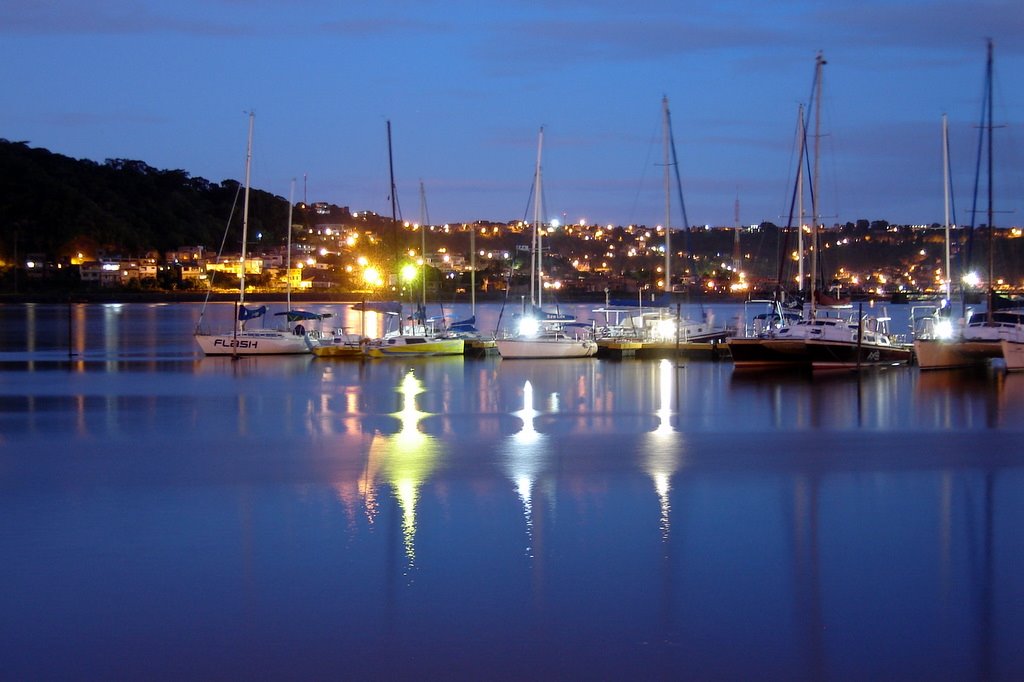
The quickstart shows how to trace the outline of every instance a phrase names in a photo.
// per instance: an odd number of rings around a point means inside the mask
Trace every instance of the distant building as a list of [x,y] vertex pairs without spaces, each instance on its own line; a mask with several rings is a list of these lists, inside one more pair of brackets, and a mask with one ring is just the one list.
[[205,256],[205,247],[200,246],[181,246],[174,250],[165,253],[165,260],[167,263],[192,262],[200,262],[204,260]]

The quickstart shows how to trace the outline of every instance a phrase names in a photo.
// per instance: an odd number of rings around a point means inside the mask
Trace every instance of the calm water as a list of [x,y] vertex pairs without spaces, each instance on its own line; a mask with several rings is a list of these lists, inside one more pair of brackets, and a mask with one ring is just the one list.
[[[360,678],[533,679],[1020,679],[1024,673],[1024,458],[1024,374],[925,372],[909,367],[852,375],[737,374],[727,361],[503,361],[498,358],[339,362],[311,358],[201,358],[190,337],[200,305],[0,306],[0,658],[5,679]],[[479,310],[484,327],[497,322],[497,306]],[[218,324],[230,319],[231,305],[207,313]],[[340,319],[358,330],[363,321],[349,314]]]

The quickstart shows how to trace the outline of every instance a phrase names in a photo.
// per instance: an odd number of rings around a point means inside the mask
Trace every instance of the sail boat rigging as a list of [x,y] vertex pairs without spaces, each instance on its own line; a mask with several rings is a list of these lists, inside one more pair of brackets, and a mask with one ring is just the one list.
[[[367,341],[364,345],[364,352],[369,357],[400,357],[458,355],[464,354],[464,340],[438,332],[428,326],[425,311],[425,287],[422,292],[424,304],[418,306],[410,325],[406,326],[400,301],[381,304],[372,307],[382,308],[385,315],[392,315],[397,321],[397,327],[386,331],[383,337]],[[397,270],[399,261],[398,220],[397,209],[398,205],[393,163],[391,125],[390,119],[386,124],[388,151],[390,190],[392,213],[394,260],[394,269]],[[371,304],[355,306],[361,310],[367,310]],[[425,194],[422,207],[425,213]],[[395,272],[391,276],[396,277],[401,273]],[[410,298],[414,297],[410,287]],[[425,252],[421,254],[425,260]]]
[[[995,289],[994,260],[994,185],[993,181],[994,155],[993,133],[995,129],[993,109],[993,93],[994,51],[993,44],[990,39],[987,43],[986,73],[983,106],[983,123],[980,134],[984,136],[985,142],[987,195],[988,271],[988,304],[986,313],[973,315],[967,322],[963,335],[963,344],[973,344],[973,348],[986,350],[994,344],[999,352],[988,351],[989,357],[1002,357],[1008,369],[1024,369],[1024,307],[999,295]],[[977,200],[981,161],[982,145],[979,139],[978,163],[976,167],[975,197],[972,209],[972,229],[975,222],[974,218]]]
[[[701,308],[701,320],[695,320],[682,316],[681,305],[677,303],[674,312],[671,308],[673,289],[671,231],[671,174],[674,167],[677,194],[684,232],[688,240],[689,228],[672,126],[668,96],[662,95],[662,110],[663,178],[665,220],[664,225],[665,241],[664,279],[661,284],[662,294],[652,298],[653,304],[645,307],[642,290],[638,296],[639,305],[607,301],[606,306],[592,311],[604,315],[606,324],[598,330],[599,339],[627,340],[645,343],[647,348],[661,352],[677,353],[679,343],[702,343],[722,340],[729,334],[724,327],[714,328],[713,317]],[[691,247],[688,242],[685,246],[690,258],[691,274],[697,273]]]
[[[825,301],[834,302],[817,287],[819,215],[817,181],[819,165],[821,88],[823,67],[826,63],[820,51],[816,57],[814,85],[812,89],[815,110],[814,143],[814,158],[811,187],[811,297],[809,317],[793,321],[778,328],[765,330],[762,336],[751,338],[730,338],[728,343],[735,368],[760,369],[788,366],[818,369],[853,369],[868,365],[895,364],[909,362],[913,350],[902,344],[898,344],[888,331],[888,317],[866,316],[859,312],[848,319],[819,313],[818,308]],[[781,309],[782,281],[780,264],[780,277],[774,314],[784,319]],[[806,139],[802,135],[801,140],[801,169]],[[807,130],[801,124],[801,134]],[[790,225],[793,211],[791,206]]]
[[242,229],[239,281],[239,298],[231,332],[215,334],[196,331],[195,338],[203,353],[207,355],[228,355],[234,357],[253,355],[304,354],[309,352],[305,337],[305,330],[298,324],[301,319],[322,319],[321,315],[290,310],[290,294],[289,299],[288,323],[296,325],[280,329],[246,329],[246,322],[264,316],[267,307],[247,308],[245,304],[249,206],[251,178],[251,166],[254,126],[254,113],[250,111],[249,116],[245,173],[245,188],[243,204]]
[[[543,288],[542,231],[542,157],[544,130],[543,126],[539,130],[533,192],[534,199],[533,230],[531,245],[530,308],[518,316],[518,327],[514,333],[506,333],[505,337],[495,341],[499,354],[508,359],[529,358],[533,359],[579,357],[588,357],[597,354],[597,344],[588,333],[580,333],[591,326],[576,322],[574,316],[542,311]],[[570,336],[569,330],[578,332]]]
[[[914,342],[918,363],[922,369],[942,369],[986,364],[991,359],[1003,358],[1008,369],[1024,369],[1024,308],[1011,304],[998,295],[994,287],[993,235],[994,231],[993,152],[993,80],[994,62],[992,41],[988,41],[982,107],[982,122],[979,135],[971,226],[969,234],[973,234],[977,205],[983,157],[987,157],[987,226],[989,238],[988,287],[988,307],[986,312],[972,315],[961,321],[963,331],[957,336],[948,337],[935,331],[943,328],[936,323]],[[969,236],[967,246],[967,262],[970,263],[971,240]]]

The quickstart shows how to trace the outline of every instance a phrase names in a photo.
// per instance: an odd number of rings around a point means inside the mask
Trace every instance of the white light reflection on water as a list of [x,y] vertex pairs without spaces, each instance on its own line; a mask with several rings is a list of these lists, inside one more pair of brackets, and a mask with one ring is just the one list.
[[547,447],[547,438],[536,430],[535,421],[540,412],[533,408],[534,398],[532,383],[528,379],[523,386],[523,409],[512,413],[522,421],[522,428],[506,440],[504,450],[504,466],[515,487],[522,504],[528,540],[525,552],[527,556],[533,558],[533,487],[544,469]]
[[653,481],[660,508],[659,524],[663,541],[667,541],[669,537],[671,504],[670,497],[672,477],[682,465],[685,443],[681,434],[676,432],[672,424],[672,416],[673,392],[678,386],[676,374],[677,370],[675,363],[667,359],[662,359],[658,366],[659,405],[655,412],[659,424],[645,439],[644,469]]

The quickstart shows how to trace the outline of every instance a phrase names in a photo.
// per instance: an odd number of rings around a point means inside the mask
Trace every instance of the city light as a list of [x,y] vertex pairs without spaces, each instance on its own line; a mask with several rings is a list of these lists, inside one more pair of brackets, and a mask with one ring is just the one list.
[[383,282],[380,271],[376,267],[370,266],[365,269],[363,273],[363,279],[365,283],[371,286],[381,286]]

